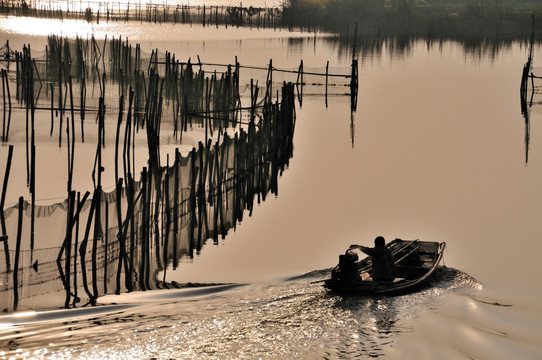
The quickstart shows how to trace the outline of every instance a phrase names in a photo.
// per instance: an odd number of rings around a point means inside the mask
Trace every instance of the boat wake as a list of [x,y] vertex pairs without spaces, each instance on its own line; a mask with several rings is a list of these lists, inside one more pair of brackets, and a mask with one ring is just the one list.
[[[239,285],[235,284],[181,289],[157,290],[99,298],[100,307],[41,312],[18,322],[13,315],[0,326],[0,343],[4,356],[44,358],[121,358],[148,359],[160,354],[160,358],[190,358],[207,359],[230,358],[290,358],[292,354],[299,354],[298,358],[324,357],[330,359],[379,357],[392,352],[398,336],[412,333],[417,318],[435,310],[450,294],[473,295],[482,285],[473,278],[455,269],[440,267],[433,274],[427,287],[418,292],[401,296],[363,296],[341,297],[328,292],[321,285],[320,280],[328,278],[330,269],[317,270],[282,281]],[[268,349],[274,349],[270,355]]]

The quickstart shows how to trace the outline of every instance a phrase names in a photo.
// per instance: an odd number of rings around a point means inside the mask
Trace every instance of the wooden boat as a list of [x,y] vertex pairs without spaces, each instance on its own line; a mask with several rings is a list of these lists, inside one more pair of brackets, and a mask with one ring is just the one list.
[[[339,294],[364,295],[378,294],[389,295],[398,295],[410,292],[418,289],[423,286],[441,261],[445,247],[445,243],[434,242],[415,240],[407,240],[395,239],[386,245],[390,250],[394,257],[397,274],[397,278],[393,281],[384,281],[362,280],[362,276],[348,277],[341,275],[341,269],[338,264],[332,271],[330,279],[325,280],[323,286],[332,291]],[[372,268],[372,261],[370,255],[355,263],[358,269],[358,274],[366,274]]]

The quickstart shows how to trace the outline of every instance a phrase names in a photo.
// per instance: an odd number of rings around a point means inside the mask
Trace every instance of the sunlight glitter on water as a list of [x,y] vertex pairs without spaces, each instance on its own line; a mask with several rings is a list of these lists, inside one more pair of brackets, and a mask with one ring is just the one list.
[[35,311],[26,311],[24,312],[18,312],[13,314],[13,317],[20,318],[28,317],[36,315],[38,313]]
[[[166,41],[217,41],[253,39],[314,37],[314,34],[276,29],[252,29],[244,27],[204,27],[200,24],[183,24],[165,23],[157,25],[149,22],[135,22],[115,21],[95,23],[79,20],[66,19],[62,20],[27,17],[19,17],[9,16],[0,18],[0,30],[7,36],[11,35],[40,36],[57,35],[72,38],[79,36],[84,38],[93,36],[97,39],[120,37],[127,39],[137,39],[138,43],[155,40]],[[318,37],[330,35],[321,32]]]
[[[500,309],[499,313],[495,312],[497,316],[492,316],[493,310],[487,317],[481,319],[481,315],[485,314],[479,309],[488,307],[485,305],[481,305],[476,308],[473,307],[471,302],[466,298],[461,297],[463,306],[458,306],[458,309],[451,309],[451,314],[446,318],[448,327],[444,326],[437,327],[435,319],[441,320],[444,317],[440,315],[437,317],[433,316],[433,310],[439,306],[437,305],[433,308],[427,305],[435,305],[422,300],[428,297],[428,293],[435,298],[446,292],[442,289],[436,289],[428,291],[422,295],[409,297],[408,299],[400,299],[392,302],[393,306],[388,306],[384,309],[380,309],[380,304],[376,303],[376,310],[374,306],[375,303],[364,301],[341,301],[333,297],[321,297],[321,291],[313,291],[317,294],[312,296],[307,295],[302,302],[300,297],[296,298],[291,294],[302,293],[298,291],[295,285],[285,291],[281,290],[271,295],[271,300],[264,295],[258,294],[257,296],[247,295],[232,295],[231,298],[225,297],[217,298],[225,301],[215,301],[211,299],[205,299],[194,304],[192,309],[186,304],[166,304],[162,303],[156,304],[157,310],[164,312],[159,316],[152,312],[152,310],[146,309],[140,313],[141,317],[134,316],[130,316],[124,313],[116,317],[104,318],[112,323],[98,326],[89,321],[88,323],[83,321],[78,322],[74,321],[70,322],[68,326],[75,325],[76,329],[69,333],[74,334],[76,339],[80,339],[77,350],[74,350],[67,345],[62,344],[62,342],[48,345],[52,346],[60,351],[55,356],[49,355],[50,358],[57,357],[68,357],[71,355],[82,358],[86,357],[103,358],[128,358],[131,353],[136,357],[148,358],[155,355],[157,351],[164,356],[168,354],[178,357],[185,355],[188,357],[218,357],[221,351],[226,351],[232,358],[237,354],[243,353],[247,356],[254,355],[254,357],[260,355],[265,355],[267,350],[271,349],[279,354],[283,351],[286,351],[297,354],[308,354],[316,348],[316,350],[320,349],[320,354],[326,351],[333,351],[335,356],[327,356],[330,358],[338,357],[337,352],[344,354],[348,351],[358,351],[357,355],[361,354],[367,356],[368,354],[376,356],[388,350],[383,344],[392,341],[394,346],[401,337],[393,334],[403,334],[413,332],[413,344],[420,344],[420,338],[431,340],[435,338],[447,345],[451,345],[446,350],[450,354],[456,355],[453,348],[456,344],[450,340],[448,332],[443,330],[441,335],[438,330],[442,328],[459,332],[463,331],[473,336],[466,338],[459,337],[457,342],[464,347],[463,343],[470,344],[470,349],[482,348],[474,340],[487,338],[486,342],[482,345],[492,345],[494,340],[502,343],[502,338],[497,331],[486,335],[476,331],[468,330],[471,328],[476,327],[480,328],[481,323],[484,329],[496,330],[505,329],[510,333],[509,324],[503,325],[499,323],[495,324],[489,320],[494,319],[503,320],[507,318],[501,313],[509,311],[506,309]],[[359,187],[359,179],[356,179],[356,187],[350,186],[346,183],[330,183],[343,185],[344,188],[367,188],[372,189],[371,192],[376,193],[378,201],[371,201],[370,196],[365,197],[361,196],[353,199],[361,199],[370,204],[383,204],[387,206],[382,206],[385,211],[384,215],[379,213],[379,209],[372,207],[370,212],[365,221],[366,225],[362,231],[356,225],[356,236],[363,237],[363,232],[370,232],[366,228],[371,228],[387,229],[389,233],[405,231],[406,225],[402,229],[400,226],[394,227],[388,224],[392,222],[401,223],[408,223],[408,227],[415,228],[419,232],[426,228],[431,228],[427,232],[440,237],[452,236],[452,232],[446,233],[448,226],[438,229],[437,224],[439,219],[434,219],[429,212],[436,214],[441,214],[442,206],[443,203],[453,206],[455,205],[455,201],[442,201],[442,195],[447,191],[427,191],[420,192],[421,196],[413,196],[412,199],[407,196],[408,192],[400,193],[396,193],[392,190],[396,188],[397,177],[395,171],[390,175],[385,171],[387,167],[379,168],[368,166],[369,162],[364,158],[359,161],[344,161],[347,163],[354,163],[363,164],[363,169],[365,173],[362,179],[366,182],[364,186]],[[396,118],[392,115],[389,115],[388,110],[395,107],[407,109],[415,114],[418,109],[426,109],[434,103],[429,101],[421,106],[411,106],[410,103],[405,104],[401,104],[402,98],[409,94],[400,94],[403,96],[393,96],[395,106],[381,107],[376,107],[379,112],[379,116],[370,113],[364,116],[359,116],[357,126],[363,131],[358,131],[362,138],[360,140],[358,135],[357,149],[359,149],[360,143],[365,145],[364,151],[374,157],[374,152],[371,152],[372,148],[367,146],[373,140],[378,143],[378,149],[385,147],[381,144],[389,145],[385,141],[392,137],[391,143],[399,144],[398,148],[403,152],[407,153],[407,149],[411,149],[415,147],[415,143],[423,142],[426,137],[404,136],[404,134],[412,134],[401,127],[401,123],[397,124],[393,124],[387,128],[382,128],[389,131],[372,131],[372,128],[377,126],[374,124],[385,125],[390,123],[386,120]],[[451,264],[457,265],[458,264],[462,267],[469,266],[469,271],[477,271],[482,274],[482,278],[488,276],[481,269],[483,264],[477,259],[471,260],[472,257],[480,257],[481,251],[479,251],[482,246],[477,244],[482,244],[485,238],[493,238],[487,235],[488,230],[497,232],[503,230],[496,225],[496,221],[492,221],[494,218],[482,219],[481,223],[476,226],[470,224],[473,222],[471,218],[465,219],[462,218],[453,223],[454,227],[465,227],[468,232],[469,236],[462,240],[461,231],[456,230],[453,234],[456,238],[450,253],[452,259]],[[306,217],[311,220],[308,223],[312,226],[303,226],[299,225],[289,228],[287,236],[283,237],[289,241],[288,246],[289,252],[295,254],[295,250],[291,250],[296,246],[294,242],[289,240],[295,238],[291,235],[292,229],[302,229],[303,237],[299,235],[299,238],[308,238],[312,239],[313,237],[307,235],[307,229],[314,228],[314,224],[328,223],[332,223],[338,219],[328,215],[325,219],[327,221],[321,221],[322,218],[316,217],[316,222],[314,217]],[[392,193],[391,198],[398,199],[397,203],[402,203],[395,206],[388,206],[394,202],[387,202],[382,200],[387,198],[378,191],[380,188],[371,183],[371,174],[379,174],[378,182],[381,183],[383,178],[392,179],[395,186],[390,188]],[[475,161],[475,166],[472,166],[473,170],[468,166],[464,166],[465,162],[459,162],[462,166],[458,167],[459,171],[454,170],[450,175],[444,171],[448,179],[454,179],[452,183],[444,182],[442,183],[451,185],[444,190],[456,189],[456,181],[465,180],[461,175],[471,171],[476,174],[481,165],[484,161]],[[519,132],[513,132],[514,136],[513,146],[509,152],[515,156],[518,152],[521,157],[523,143],[514,139],[522,139],[521,135],[522,128],[518,126],[523,123],[514,123],[512,122],[507,131],[513,130],[519,128]],[[446,137],[452,137],[454,142],[459,139],[470,138],[459,131],[455,131],[444,126],[452,123],[443,121],[443,130],[442,133],[446,133]],[[411,320],[420,314],[416,311],[428,311],[431,315],[428,320],[427,324],[418,322],[413,325]],[[461,212],[470,216],[469,209],[474,208],[477,210],[476,204],[473,204],[467,201],[464,202],[458,201]],[[524,320],[521,325],[516,326],[521,330],[516,332],[515,337],[523,339],[528,338],[525,330],[525,325],[530,323]],[[527,229],[532,227],[531,223],[526,223],[514,221],[509,221],[512,229],[516,232],[519,224],[525,225],[522,227]],[[94,340],[98,343],[102,344],[108,350],[105,352],[100,352],[90,344],[87,338]],[[474,119],[469,119],[473,125],[477,123],[486,117],[500,119],[489,115],[476,113]],[[476,144],[481,140],[488,139],[488,136],[477,136],[480,134],[471,127],[462,127],[470,130],[476,139]],[[400,121],[409,127],[418,130],[422,127],[412,119],[408,121]],[[225,259],[230,266],[233,262],[232,259],[227,257],[226,249],[233,246],[229,246],[221,249],[220,256]],[[418,209],[419,213],[412,211],[412,204],[419,203],[424,207],[431,210],[426,212]],[[499,201],[499,205],[506,204],[506,208],[517,209],[515,201]],[[341,128],[342,123],[335,121],[332,127],[341,129],[343,131],[342,135],[346,138],[348,133],[346,127]],[[471,177],[465,177],[469,185],[461,189],[471,190],[472,182],[476,183],[475,175]],[[353,153],[352,149],[348,148],[348,153],[345,157],[337,156],[328,162],[333,164],[338,163],[337,158],[343,158],[348,160],[348,154]],[[491,159],[503,159],[504,157],[499,152],[494,150],[490,153]],[[378,86],[367,86],[367,92],[376,93],[379,98],[382,94],[374,89],[378,90]],[[334,235],[334,238],[346,236],[344,233],[338,234],[334,232],[327,233],[327,228],[322,232],[326,233],[321,238],[327,237],[330,234]],[[148,322],[159,323],[165,327],[159,329],[146,327]],[[427,201],[424,195],[428,195],[439,200],[435,202],[438,206],[431,208],[432,202]],[[450,305],[454,300],[449,297],[441,300],[445,305],[444,308],[450,308]],[[369,78],[374,72],[368,66],[368,70],[364,74],[364,81],[368,82]],[[116,344],[109,338],[111,333],[117,333],[116,329],[120,335]],[[303,189],[308,187],[309,181],[303,181],[304,186],[296,188],[296,193],[303,193]],[[304,138],[312,139],[311,141],[317,142],[317,138],[312,136],[306,132],[300,132]],[[410,176],[404,176],[402,179],[402,184],[408,191],[416,188],[413,186],[408,187],[404,185]],[[384,224],[378,222],[372,221],[371,214],[375,214],[375,216],[386,220]],[[439,159],[434,159],[430,156],[429,160],[435,160],[428,163],[432,166],[427,166],[428,169],[439,164]],[[458,102],[455,96],[445,96],[444,99],[455,99],[449,102],[455,107]],[[303,164],[297,163],[292,163],[292,169],[287,175],[292,173],[295,169],[308,163],[304,162]],[[330,247],[334,246],[331,242],[327,241],[321,248],[325,248],[326,253],[330,251]],[[427,182],[429,190],[431,190],[436,185],[442,184],[438,181]],[[318,128],[317,120],[319,119],[316,115],[309,126],[312,128]],[[333,132],[330,131],[326,133],[326,144],[332,136],[339,137]],[[216,272],[222,272],[226,267],[215,266],[213,275],[216,276]],[[344,214],[351,213],[359,214],[359,208],[356,208],[357,211],[344,211],[340,217],[347,218]],[[506,218],[504,219],[518,220],[509,216],[499,212],[499,219]],[[36,339],[40,333],[31,332],[29,329],[27,333],[31,341],[33,335]],[[473,197],[478,200],[477,195],[484,192],[476,188],[472,193]],[[442,218],[450,218],[456,219],[453,212],[443,214]],[[478,145],[478,148],[487,149],[493,149],[492,145],[484,143],[483,146]],[[478,322],[468,322],[463,320],[464,314],[468,314],[468,320],[476,319]],[[59,327],[52,333],[62,334],[66,329]],[[410,83],[417,83],[426,78],[421,76],[416,78]],[[271,253],[259,249],[259,253],[265,253],[267,258],[272,258]],[[321,156],[318,163],[320,173],[321,175],[322,163],[321,159],[325,159],[325,157]],[[365,100],[364,106],[359,108],[370,108],[370,101]],[[441,349],[435,348],[435,344],[429,341],[428,347],[433,346],[432,350],[437,351]],[[439,138],[440,142],[438,145],[447,144],[446,138]],[[423,154],[416,156],[412,156],[412,158],[426,160]],[[156,343],[157,348],[152,348],[146,344],[147,340],[150,343]],[[480,211],[480,213],[491,212],[492,208],[488,207]],[[380,85],[382,78],[385,78],[386,74],[379,74],[378,81]],[[379,161],[378,164],[386,165],[388,158],[384,156],[384,161]],[[341,199],[341,209],[345,202],[344,199],[333,194],[335,198]],[[470,148],[464,147],[469,149],[469,156],[478,154]],[[300,155],[302,147],[298,145],[296,148],[297,155]],[[311,244],[311,248],[317,248],[319,243],[315,241]],[[325,351],[318,347],[317,343],[324,343]],[[401,140],[405,139],[414,140],[410,143],[404,144]],[[399,152],[393,154],[396,158],[392,160],[397,162],[397,158],[401,155]],[[469,199],[470,193],[465,196],[457,196],[461,199]],[[297,222],[304,224],[302,219],[291,217]],[[537,168],[530,165],[529,172],[534,172]],[[240,298],[248,299],[241,304],[237,304]],[[400,208],[401,204],[409,204],[407,209]],[[505,163],[504,168],[508,169],[512,168],[509,163]],[[420,178],[429,176],[422,170]],[[353,340],[350,336],[352,334],[357,334],[358,338]],[[432,67],[424,66],[424,74]],[[382,86],[382,88],[393,89],[396,87],[390,86]],[[368,93],[362,99],[372,99]],[[377,136],[380,134],[387,134],[384,139]],[[409,218],[409,215],[415,213],[417,218]],[[337,154],[337,147],[335,147],[333,152],[329,151],[327,152]],[[326,185],[335,190],[336,186],[331,186],[326,181]],[[326,261],[319,261],[316,266],[320,266]],[[475,284],[475,288],[481,289],[481,284]],[[366,344],[370,344],[363,347],[363,343],[360,346],[360,339]],[[243,230],[246,232],[248,221],[244,225]],[[492,180],[502,178],[498,176],[492,176]],[[220,320],[220,327],[214,322],[218,319]],[[439,67],[439,74],[448,72],[450,71],[442,71]],[[389,78],[396,78],[395,74],[391,73]],[[455,122],[459,122],[462,117],[459,115]],[[287,254],[280,254],[283,261]],[[298,125],[300,128],[303,124],[303,121],[299,121]],[[258,234],[262,234],[262,228],[258,228]],[[344,224],[338,221],[337,228]],[[296,254],[294,260],[299,260],[299,255]],[[535,210],[529,212],[535,214],[540,214]],[[228,237],[230,245],[234,239]],[[330,208],[335,209],[340,208],[330,205]],[[270,236],[270,239],[277,239],[281,237],[274,237]],[[451,152],[457,151],[454,147],[449,147],[453,150]],[[509,150],[501,143],[500,145],[508,151]],[[368,226],[369,223],[376,223],[376,225]],[[112,325],[118,321],[121,325]],[[210,317],[210,313],[214,314],[215,318]],[[394,210],[397,214],[395,218],[393,216]],[[384,112],[384,116],[380,116],[380,112]],[[483,135],[488,135],[488,132],[484,131]],[[476,202],[482,204],[483,199]],[[495,206],[494,208],[503,208],[502,206]],[[411,310],[417,307],[421,308],[418,310]],[[371,320],[367,323],[367,315]],[[178,344],[186,344],[185,348]],[[434,120],[429,125],[434,126]],[[538,184],[539,178],[534,178]],[[312,252],[309,257],[315,257]],[[425,328],[426,332],[418,330]],[[221,339],[215,343],[218,336]],[[480,107],[477,102],[476,110]],[[444,88],[449,88],[454,87],[451,85]],[[493,132],[497,126],[491,128]],[[315,176],[311,180],[320,178]],[[444,103],[445,110],[448,104]],[[522,237],[534,238],[530,236],[524,236]],[[285,252],[283,247],[280,252]],[[101,316],[98,321],[103,321]],[[316,228],[321,232],[322,228]],[[469,241],[471,238],[477,241]],[[130,339],[129,343],[124,339]],[[454,163],[447,161],[446,164]],[[426,87],[433,89],[430,85]],[[305,111],[307,108],[307,104],[305,104]],[[438,60],[431,63],[438,63]],[[394,135],[401,134],[401,137]],[[451,109],[448,113],[453,113]],[[342,117],[337,116],[337,120]],[[440,116],[435,116],[435,117],[440,119]],[[363,138],[365,133],[367,138]],[[432,138],[432,136],[427,136],[427,138]],[[418,173],[414,171],[408,173]],[[524,188],[518,186],[514,188]],[[287,195],[285,191],[282,195]],[[323,199],[326,200],[325,193]],[[169,324],[174,324],[168,328]],[[467,342],[467,340],[472,341],[472,343]],[[495,195],[488,192],[491,196]],[[363,203],[360,201],[355,204]],[[478,233],[474,230],[479,229]],[[413,330],[414,325],[417,329]],[[502,124],[498,125],[504,128]],[[311,161],[308,164],[313,165]],[[484,180],[484,186],[487,184]],[[238,237],[237,241],[241,243]],[[410,75],[407,80],[411,79]],[[443,168],[446,170],[450,167]],[[389,192],[388,188],[384,189]],[[461,138],[458,134],[462,134]],[[321,196],[318,200],[322,200]],[[275,243],[274,247],[278,247]],[[410,304],[407,300],[411,300]],[[314,321],[315,317],[318,321]],[[125,323],[122,319],[126,319]],[[412,347],[416,350],[416,346]],[[504,83],[501,80],[500,84]],[[492,99],[493,103],[496,100]],[[445,223],[451,226],[452,224]],[[497,260],[500,257],[496,256]],[[501,283],[496,284],[501,286]],[[188,311],[183,311],[188,308]],[[44,336],[42,331],[41,336]],[[442,62],[444,60],[438,59]],[[327,170],[329,168],[323,167]],[[285,287],[288,288],[290,284]],[[475,76],[470,74],[471,77]],[[440,115],[440,112],[436,113]],[[508,118],[514,118],[513,116]],[[437,170],[435,173],[439,173]],[[67,346],[65,349],[63,346]],[[182,322],[189,321],[186,323]],[[290,209],[292,208],[284,207]]]
[[32,36],[46,36],[52,34],[56,34],[72,38],[78,36],[87,36],[87,34],[94,34],[96,38],[104,38],[110,26],[106,24],[100,25],[77,20],[62,20],[48,19],[29,17],[2,17],[0,20],[0,28],[8,34],[18,34]]
[[[84,11],[89,8],[95,13],[99,11],[103,14],[106,14],[108,10],[113,11],[118,11],[128,9],[142,9],[142,11],[148,7],[156,6],[161,7],[170,7],[174,8],[178,6],[188,6],[193,7],[202,6],[242,6],[242,1],[230,0],[178,0],[162,1],[148,0],[126,1],[73,1],[39,1],[32,1],[32,5],[39,9],[43,8],[48,9],[76,12]],[[282,6],[283,1],[279,0],[250,0],[250,4],[245,3],[245,6],[262,7],[262,8]]]
[[[394,348],[399,335],[412,332],[413,326],[412,319],[437,310],[444,295],[451,296],[460,292],[476,291],[469,280],[455,270],[443,269],[433,285],[442,290],[437,293],[428,289],[416,294],[393,298],[342,298],[328,293],[318,284],[312,283],[313,277],[290,281],[232,287],[225,291],[222,287],[208,287],[203,293],[192,290],[143,292],[132,295],[140,304],[136,307],[118,312],[94,316],[90,319],[74,322],[58,319],[64,324],[55,329],[54,323],[43,323],[22,330],[14,341],[21,350],[41,359],[71,358],[76,359],[138,359],[161,358],[236,359],[275,359],[288,358],[302,359],[324,357],[330,359],[378,357],[385,355]],[[43,343],[41,327],[53,328],[57,335],[64,333],[68,338],[56,337],[55,344]],[[480,318],[475,310],[470,317]],[[126,294],[123,299],[131,298],[132,294]]]

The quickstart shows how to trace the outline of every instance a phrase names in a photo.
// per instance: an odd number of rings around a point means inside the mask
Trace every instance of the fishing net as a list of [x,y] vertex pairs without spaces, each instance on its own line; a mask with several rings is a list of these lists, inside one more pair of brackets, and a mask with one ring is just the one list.
[[530,115],[534,114],[538,114],[542,113],[542,67],[531,67],[530,76],[526,81],[526,91],[524,96],[525,102],[524,106],[528,111]]
[[[6,239],[0,245],[0,308],[7,309],[44,307],[44,298],[65,307],[91,303],[103,294],[170,286],[156,277],[169,266],[176,267],[182,257],[192,258],[209,238],[216,243],[243,218],[245,210],[251,214],[255,202],[264,200],[269,192],[276,193],[278,177],[288,164],[293,151],[293,133],[295,122],[294,98],[301,100],[303,93],[332,92],[331,88],[344,89],[351,81],[338,75],[338,69],[328,67],[280,69],[268,65],[263,67],[196,63],[191,61],[179,62],[171,53],[154,51],[148,56],[121,39],[101,40],[77,38],[73,40],[49,36],[47,52],[40,52],[27,48],[15,53],[16,68],[3,73],[4,84],[6,73],[14,97],[13,105],[19,116],[34,108],[44,133],[50,115],[51,128],[59,132],[59,146],[64,128],[60,124],[62,119],[80,120],[82,130],[85,117],[101,125],[89,136],[95,141],[106,128],[120,126],[124,111],[124,145],[122,182],[105,190],[93,179],[94,193],[70,193],[68,200],[47,206],[24,202],[4,209]],[[160,140],[166,131],[185,133],[197,127],[205,129],[203,139],[191,152],[181,155],[179,150],[165,167],[160,154]],[[135,159],[130,167],[130,147],[140,140],[148,150],[148,167],[136,175]],[[13,125],[20,137],[25,132]],[[130,114],[134,125],[127,125]],[[137,137],[133,134],[145,130]]]
[[84,305],[105,294],[170,286],[158,279],[159,272],[170,266],[176,267],[182,257],[191,258],[199,252],[209,238],[216,243],[243,218],[245,210],[251,215],[255,202],[264,200],[269,192],[277,193],[277,178],[288,164],[293,152],[294,109],[292,85],[288,84],[280,103],[264,105],[260,119],[234,135],[223,134],[221,140],[212,145],[202,143],[185,157],[177,151],[171,166],[144,169],[137,181],[133,180],[130,174],[125,174],[124,187],[120,181],[114,190],[107,192],[97,190],[91,195],[73,193],[66,201],[46,206],[39,206],[24,202],[4,210],[7,239],[0,250],[0,306],[3,310]]

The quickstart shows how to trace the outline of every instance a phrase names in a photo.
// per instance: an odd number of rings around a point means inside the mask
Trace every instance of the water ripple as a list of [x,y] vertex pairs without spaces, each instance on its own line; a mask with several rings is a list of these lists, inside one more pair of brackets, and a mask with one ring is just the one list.
[[[3,355],[19,357],[23,354],[38,359],[68,358],[95,359],[177,359],[252,359],[256,358],[275,359],[281,358],[300,359],[311,358],[336,359],[382,358],[392,350],[398,337],[415,331],[415,318],[439,307],[438,298],[450,292],[465,291],[476,288],[478,282],[456,270],[444,268],[436,274],[431,287],[411,295],[396,297],[341,297],[326,292],[315,280],[325,276],[326,272],[316,272],[288,281],[266,284],[254,284],[215,292],[211,289],[192,298],[170,296],[158,301],[141,301],[139,305],[114,313],[106,313],[84,320],[77,319],[27,324],[14,331],[0,331],[0,342],[8,345]],[[149,296],[160,299],[158,294],[150,292]]]

